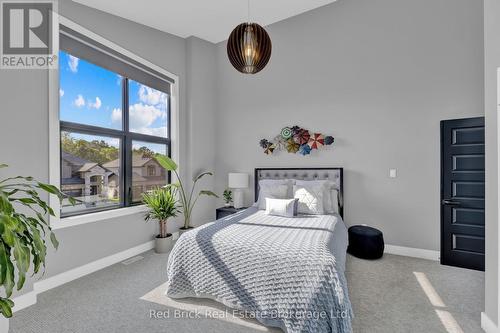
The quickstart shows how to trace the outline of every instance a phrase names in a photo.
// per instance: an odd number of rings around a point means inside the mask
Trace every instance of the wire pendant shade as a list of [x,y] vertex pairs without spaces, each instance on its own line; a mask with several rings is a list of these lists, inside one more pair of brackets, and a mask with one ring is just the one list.
[[267,64],[271,56],[272,45],[270,37],[264,29],[259,25],[255,23],[242,23],[235,28],[230,35],[227,44],[227,54],[232,66],[240,72],[246,74],[254,74],[260,72]]

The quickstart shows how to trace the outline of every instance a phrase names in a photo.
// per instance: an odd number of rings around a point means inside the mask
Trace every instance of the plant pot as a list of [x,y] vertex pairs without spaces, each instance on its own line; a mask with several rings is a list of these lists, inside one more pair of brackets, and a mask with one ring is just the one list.
[[231,203],[225,203],[224,206],[227,207],[231,207]]
[[158,253],[167,253],[171,251],[173,245],[172,234],[167,234],[167,238],[161,238],[158,236],[156,236],[155,241],[155,252]]
[[0,313],[0,332],[4,333],[8,333],[9,329],[9,319],[4,317]]
[[183,234],[189,231],[194,229],[194,227],[188,226],[190,227],[185,228],[187,227],[181,227],[179,230],[179,237]]

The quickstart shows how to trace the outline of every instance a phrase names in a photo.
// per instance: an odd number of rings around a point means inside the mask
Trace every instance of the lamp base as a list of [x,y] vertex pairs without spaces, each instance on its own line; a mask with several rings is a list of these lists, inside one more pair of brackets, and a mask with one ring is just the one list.
[[244,207],[244,194],[242,190],[240,189],[234,189],[233,194],[233,204],[236,209],[238,209]]

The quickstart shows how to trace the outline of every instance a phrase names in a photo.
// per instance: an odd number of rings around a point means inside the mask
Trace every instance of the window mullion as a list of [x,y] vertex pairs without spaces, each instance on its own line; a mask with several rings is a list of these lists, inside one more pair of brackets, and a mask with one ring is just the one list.
[[123,176],[123,200],[124,206],[130,206],[131,204],[132,174],[133,170],[132,161],[132,140],[129,134],[129,99],[128,78],[124,77],[122,79],[122,115],[123,129],[125,133],[124,148],[122,154],[123,159],[122,166],[124,171]]

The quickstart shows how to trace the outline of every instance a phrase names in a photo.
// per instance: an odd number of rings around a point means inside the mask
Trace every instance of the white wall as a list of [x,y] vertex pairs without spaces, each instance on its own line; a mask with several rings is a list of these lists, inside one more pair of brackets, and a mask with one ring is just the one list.
[[500,2],[497,0],[484,0],[484,9],[485,57],[485,112],[486,126],[485,130],[486,140],[486,264],[485,287],[485,313],[494,323],[498,324],[499,298],[498,287],[499,267],[498,242],[499,238],[498,219],[498,209],[499,203],[498,198],[498,151],[499,147],[498,143],[499,137],[498,127],[497,94],[497,71],[500,66]]
[[[226,173],[232,171],[242,171],[253,175],[254,167],[316,167],[341,166],[345,168],[345,219],[348,224],[366,223],[381,228],[388,244],[435,250],[440,250],[440,120],[483,115],[483,9],[481,1],[459,0],[420,1],[410,0],[341,0],[332,4],[269,26],[268,31],[273,43],[273,51],[270,63],[262,72],[254,76],[245,76],[233,69],[227,60],[225,43],[218,44],[219,84],[216,153],[216,188],[220,193],[226,185]],[[264,155],[258,143],[261,138],[274,138],[283,126],[295,124],[315,131],[334,135],[336,142],[331,150],[316,152],[306,157],[284,153],[274,156]],[[389,168],[398,168],[398,179],[388,179]],[[253,195],[250,189],[245,197],[250,205]]]

